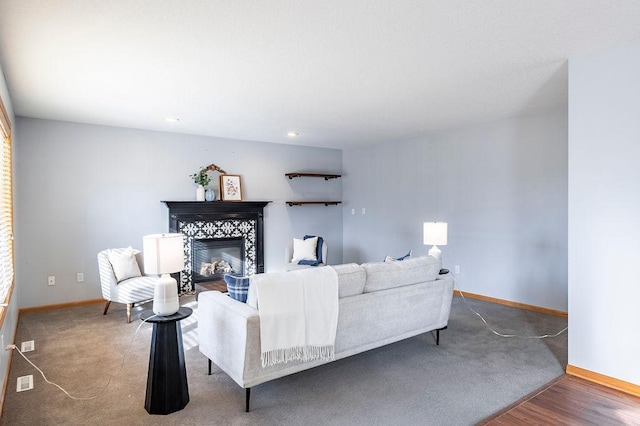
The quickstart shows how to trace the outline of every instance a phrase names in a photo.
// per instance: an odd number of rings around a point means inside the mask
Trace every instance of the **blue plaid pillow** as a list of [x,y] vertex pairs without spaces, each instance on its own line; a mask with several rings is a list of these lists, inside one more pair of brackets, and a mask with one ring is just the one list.
[[250,281],[250,277],[236,276],[225,274],[223,277],[227,285],[227,289],[230,297],[243,303],[246,303]]

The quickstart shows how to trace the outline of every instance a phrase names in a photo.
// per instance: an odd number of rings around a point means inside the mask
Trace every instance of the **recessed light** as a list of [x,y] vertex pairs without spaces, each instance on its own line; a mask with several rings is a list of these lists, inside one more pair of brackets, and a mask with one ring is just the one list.
[[289,132],[288,131],[287,136],[291,137],[295,137],[299,135],[298,133],[294,132]]
[[180,118],[176,117],[166,117],[165,120],[166,122],[173,123],[178,123],[180,120]]

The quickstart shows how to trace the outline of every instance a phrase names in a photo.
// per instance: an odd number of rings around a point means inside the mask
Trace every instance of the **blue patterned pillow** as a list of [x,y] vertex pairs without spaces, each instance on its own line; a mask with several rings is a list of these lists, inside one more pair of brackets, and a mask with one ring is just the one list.
[[405,255],[398,258],[394,258],[390,256],[386,256],[384,261],[387,262],[397,261],[401,261],[407,258],[411,257],[412,251],[413,250],[409,250],[409,252]]
[[[316,255],[317,261],[311,261],[311,263],[307,262],[305,263],[301,263],[302,261],[298,262],[298,264],[302,264],[314,266],[318,266],[319,264],[323,262],[322,255],[323,242],[323,238],[319,236],[316,238],[318,238],[316,248]],[[305,235],[302,240],[306,240],[310,238],[314,238],[316,236],[310,235]]]
[[250,281],[250,277],[236,276],[225,274],[223,278],[227,285],[227,289],[230,297],[243,303],[246,303]]

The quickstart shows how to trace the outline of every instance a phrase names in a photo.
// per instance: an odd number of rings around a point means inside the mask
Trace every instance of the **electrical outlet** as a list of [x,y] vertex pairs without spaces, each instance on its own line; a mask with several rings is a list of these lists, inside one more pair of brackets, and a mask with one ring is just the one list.
[[456,274],[460,274],[460,265],[455,265],[454,269],[454,273]]
[[80,272],[78,273],[77,274],[77,282],[80,283],[84,282],[84,274]]
[[351,209],[351,214],[354,215],[355,215],[355,209]]
[[48,285],[50,286],[54,286],[55,284],[55,276],[48,276]]
[[365,215],[366,214],[366,210],[363,206],[362,211],[362,215]]

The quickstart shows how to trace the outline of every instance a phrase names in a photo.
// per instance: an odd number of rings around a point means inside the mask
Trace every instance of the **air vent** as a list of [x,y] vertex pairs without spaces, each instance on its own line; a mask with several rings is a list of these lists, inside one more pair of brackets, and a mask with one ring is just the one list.
[[17,381],[16,392],[20,392],[33,389],[33,375],[26,375],[28,376],[24,376],[18,377]]
[[21,352],[29,352],[35,350],[35,345],[34,340],[32,340],[28,341],[22,342],[21,347]]

